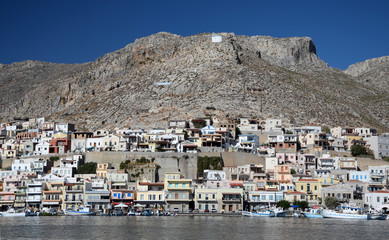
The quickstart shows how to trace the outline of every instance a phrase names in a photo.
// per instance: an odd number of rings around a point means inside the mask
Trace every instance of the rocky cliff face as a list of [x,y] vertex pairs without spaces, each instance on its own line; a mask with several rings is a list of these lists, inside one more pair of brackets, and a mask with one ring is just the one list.
[[389,56],[385,56],[383,57],[370,59],[363,62],[360,62],[349,66],[344,72],[356,78],[360,82],[365,84],[370,85],[378,89],[378,90],[382,89],[389,90]]
[[[31,117],[46,116],[58,121],[68,121],[76,123],[80,127],[95,129],[101,127],[148,127],[163,126],[169,118],[184,119],[214,115],[220,118],[246,116],[262,118],[271,117],[279,117],[303,123],[320,122],[335,125],[367,125],[383,128],[389,128],[389,108],[370,99],[377,99],[377,89],[373,86],[358,82],[357,78],[332,68],[318,58],[314,44],[310,38],[275,38],[263,36],[237,36],[232,33],[219,33],[223,38],[222,43],[213,43],[208,33],[185,37],[162,32],[138,40],[117,51],[105,55],[90,63],[67,65],[28,61],[1,66],[0,71],[0,117],[5,120],[15,117]],[[157,86],[158,82],[171,82],[169,86]]]

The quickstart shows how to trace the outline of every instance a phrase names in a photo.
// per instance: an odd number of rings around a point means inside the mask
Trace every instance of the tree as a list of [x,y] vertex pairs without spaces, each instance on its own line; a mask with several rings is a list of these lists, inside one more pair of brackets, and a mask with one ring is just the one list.
[[237,139],[238,137],[238,136],[242,134],[239,128],[237,126],[235,129],[235,135]]
[[294,205],[300,206],[298,207],[301,208],[303,210],[306,208],[308,208],[308,202],[306,201],[294,201],[293,204]]
[[335,207],[339,206],[339,202],[338,199],[337,199],[333,197],[327,196],[324,201],[327,208],[332,209],[337,208]]
[[97,163],[93,162],[89,162],[81,166],[77,169],[77,173],[80,174],[94,174],[96,173]]
[[276,206],[278,207],[282,207],[284,209],[288,209],[290,206],[290,202],[286,200],[282,200],[278,202],[277,202]]
[[322,128],[322,132],[329,134],[331,133],[330,128],[327,126],[323,126]]
[[290,172],[290,174],[296,174],[296,171],[293,169],[291,169]]
[[352,145],[351,148],[351,152],[352,156],[366,155],[367,153],[366,148],[364,146],[360,145]]

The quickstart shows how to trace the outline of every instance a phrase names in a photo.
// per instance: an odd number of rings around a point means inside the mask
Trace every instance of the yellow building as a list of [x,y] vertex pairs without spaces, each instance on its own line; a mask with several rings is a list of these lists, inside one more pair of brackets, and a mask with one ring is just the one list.
[[202,147],[202,139],[199,137],[189,137],[189,141],[198,146],[198,148]]
[[98,163],[97,166],[96,171],[96,175],[102,177],[100,178],[105,178],[107,175],[107,170],[111,168],[111,164],[109,163]]
[[65,138],[70,139],[70,136],[67,134],[60,132],[53,134],[52,138],[57,139],[63,139]]
[[156,183],[152,183],[144,181],[140,182],[138,180],[137,185],[137,195],[136,200],[135,200],[137,204],[145,205],[147,207],[155,207],[159,209],[163,209],[165,204],[165,195],[164,186],[165,184],[161,182]]
[[19,152],[18,151],[18,143],[14,140],[10,140],[5,143],[4,143],[2,147],[3,147],[2,157],[3,159],[10,158],[16,158]]
[[296,191],[303,192],[307,194],[307,200],[311,205],[315,205],[319,204],[319,201],[321,186],[320,182],[316,179],[300,179],[296,181]]
[[192,199],[192,179],[185,179],[183,174],[177,172],[174,173],[165,173],[164,189],[167,191],[166,200],[166,204],[167,204],[166,208],[168,211],[179,212],[186,212],[189,208],[189,203]]
[[335,185],[339,183],[339,180],[337,179],[333,179],[329,177],[323,177],[319,178],[315,178],[320,182],[321,187],[326,187],[331,185]]
[[64,200],[63,196],[64,187],[64,183],[62,182],[48,182],[46,183],[45,184],[44,189],[42,193],[42,203],[43,207],[49,208],[53,208],[59,210],[60,210]]
[[108,135],[103,137],[102,138],[103,149],[106,151],[118,151],[119,147],[120,136],[119,138],[118,136],[111,134]]

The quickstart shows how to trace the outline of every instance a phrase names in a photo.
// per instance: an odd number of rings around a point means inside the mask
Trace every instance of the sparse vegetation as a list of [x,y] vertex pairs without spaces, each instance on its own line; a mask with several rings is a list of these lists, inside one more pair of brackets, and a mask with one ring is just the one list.
[[351,148],[351,152],[352,156],[356,156],[365,155],[367,154],[366,148],[364,146],[360,145],[352,145]]
[[93,162],[89,162],[81,166],[77,169],[77,173],[80,174],[94,174],[96,173],[97,163]]
[[223,166],[223,161],[220,157],[216,156],[208,157],[209,156],[200,157],[199,155],[198,160],[198,173],[203,173],[203,171],[207,169],[216,170],[222,170]]

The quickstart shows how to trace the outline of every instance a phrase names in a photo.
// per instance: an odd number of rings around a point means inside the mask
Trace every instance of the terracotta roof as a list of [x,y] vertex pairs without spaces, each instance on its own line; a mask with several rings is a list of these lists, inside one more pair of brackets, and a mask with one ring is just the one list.
[[278,183],[280,181],[276,180],[267,180],[266,182]]
[[389,191],[379,190],[381,191],[375,191],[371,193],[389,193]]
[[346,182],[358,182],[362,183],[362,181],[356,180],[350,180]]
[[231,186],[243,186],[243,183],[230,183]]

